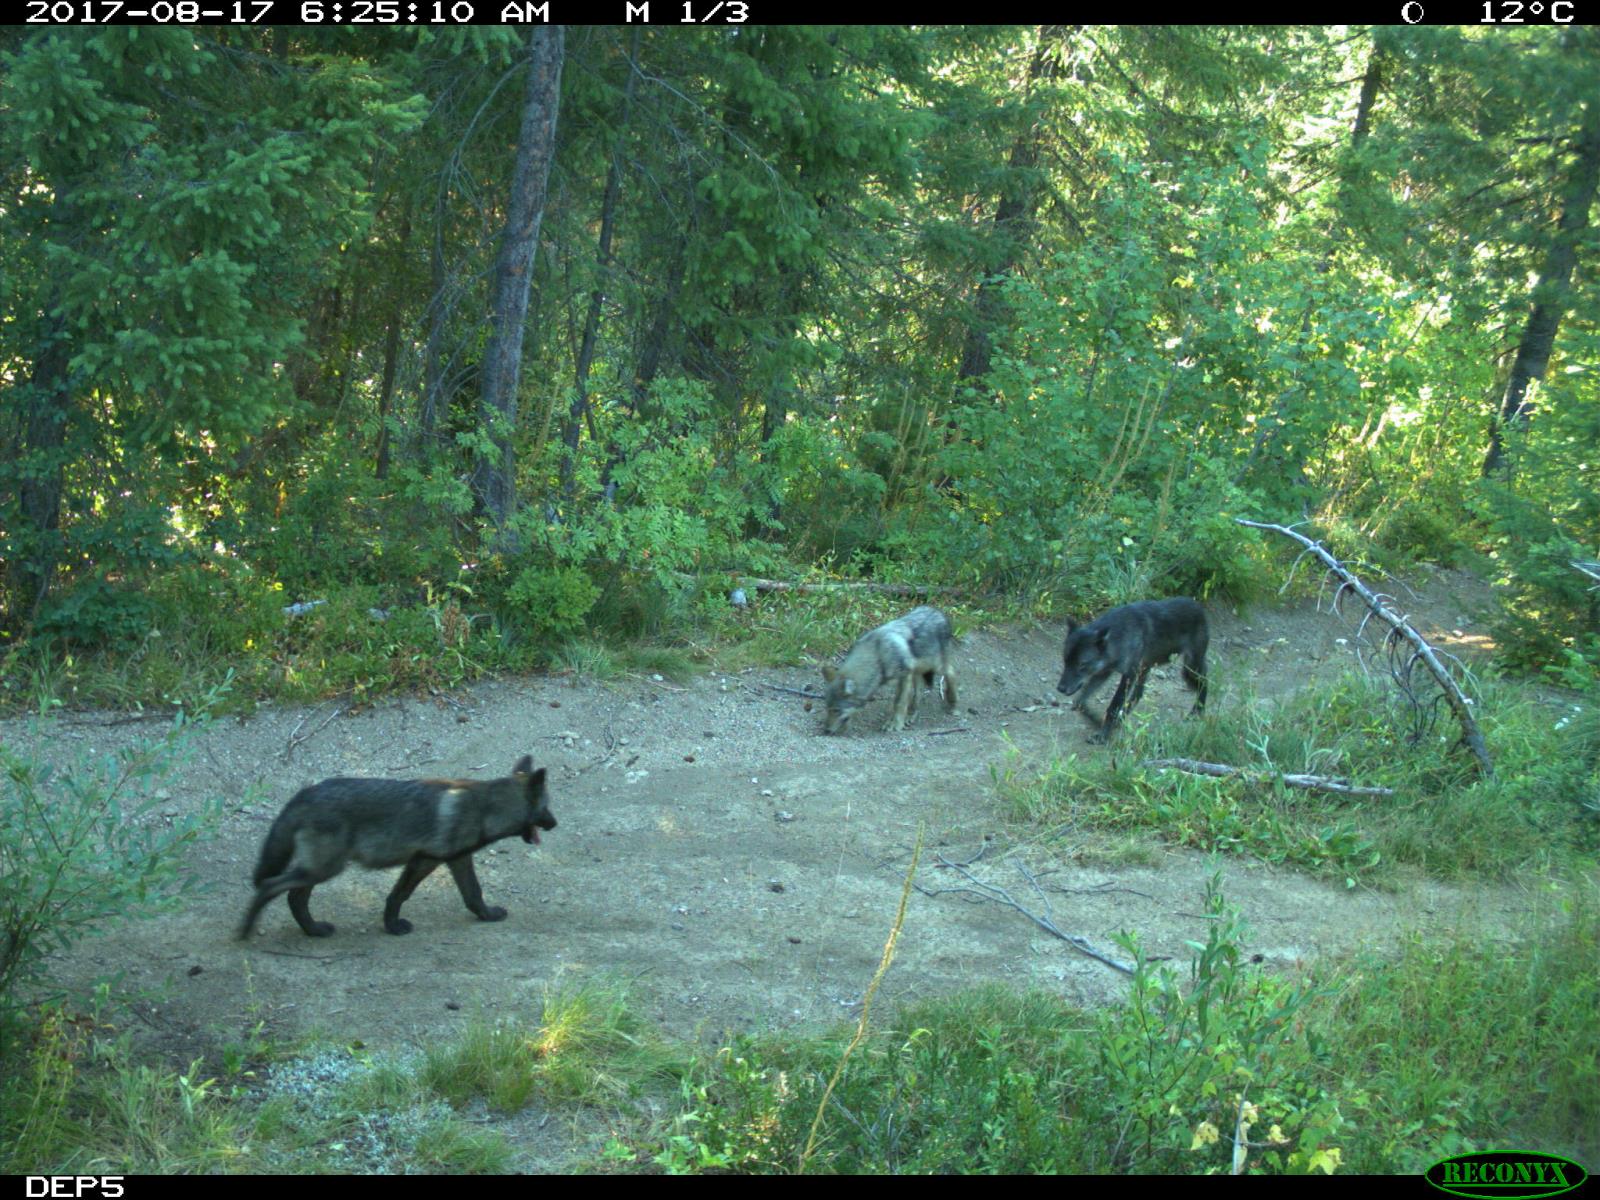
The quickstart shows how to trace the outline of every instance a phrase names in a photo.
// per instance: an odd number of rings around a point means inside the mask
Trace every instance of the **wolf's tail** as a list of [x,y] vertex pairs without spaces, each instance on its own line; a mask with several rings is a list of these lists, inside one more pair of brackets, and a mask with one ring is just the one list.
[[258,887],[266,880],[282,874],[287,868],[293,855],[295,846],[294,825],[288,818],[296,803],[311,789],[302,789],[274,822],[263,844],[261,854],[253,876],[253,881]]

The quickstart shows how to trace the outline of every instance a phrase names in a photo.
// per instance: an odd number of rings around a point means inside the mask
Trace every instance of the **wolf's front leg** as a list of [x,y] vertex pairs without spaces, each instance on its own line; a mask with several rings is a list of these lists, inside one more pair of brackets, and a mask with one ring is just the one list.
[[454,878],[461,896],[469,910],[483,921],[499,921],[506,918],[508,910],[497,906],[487,906],[484,901],[480,885],[475,873],[473,861],[470,853],[448,860],[447,864]]

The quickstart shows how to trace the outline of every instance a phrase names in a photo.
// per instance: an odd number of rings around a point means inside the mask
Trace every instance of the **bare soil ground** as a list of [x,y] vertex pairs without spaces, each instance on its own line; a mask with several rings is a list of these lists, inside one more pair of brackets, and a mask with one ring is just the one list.
[[[704,675],[684,684],[634,676],[605,683],[544,676],[490,682],[448,699],[393,699],[345,716],[332,704],[218,721],[167,785],[169,814],[221,793],[228,808],[218,835],[190,858],[202,897],[177,913],[82,943],[56,973],[80,981],[113,973],[152,998],[138,1008],[154,1039],[180,1061],[264,1026],[282,1038],[315,1033],[376,1048],[415,1047],[453,1039],[473,1017],[537,1019],[544,989],[560,980],[627,979],[637,1006],[675,1034],[713,1039],[731,1031],[823,1025],[854,1016],[884,946],[919,827],[927,830],[920,882],[935,888],[954,882],[934,855],[965,859],[988,844],[976,871],[1036,903],[1016,865],[1046,873],[1055,922],[1118,957],[1111,934],[1134,929],[1150,952],[1184,958],[1186,940],[1205,938],[1200,898],[1214,863],[1203,855],[1154,847],[1145,855],[1106,855],[1064,836],[1049,841],[1008,824],[992,787],[991,766],[1008,762],[1024,772],[1062,754],[1100,755],[1087,720],[1054,703],[1062,631],[1056,627],[970,632],[956,650],[961,707],[951,716],[929,696],[906,733],[886,734],[887,696],[858,713],[846,737],[820,736],[820,715],[780,688],[816,686],[816,670],[766,669]],[[415,932],[398,938],[381,930],[381,908],[396,873],[354,869],[315,890],[314,914],[338,927],[328,940],[303,937],[281,900],[267,907],[252,941],[234,941],[263,834],[297,788],[328,776],[502,776],[524,752],[548,768],[557,828],[536,848],[512,838],[478,855],[486,900],[511,910],[504,923],[475,921],[441,870],[406,904]],[[1224,861],[1227,894],[1253,925],[1258,953],[1287,962],[1359,946],[1384,946],[1405,929],[1479,922],[1514,930],[1531,902],[1512,890],[1418,884],[1395,894],[1347,889],[1236,857]],[[1009,910],[954,895],[913,894],[897,958],[879,997],[888,1004],[990,980],[1045,987],[1088,1006],[1121,996],[1125,979]],[[1212,604],[1213,707],[1287,691],[1352,666],[1355,610],[1340,619],[1304,603],[1243,614]],[[1398,594],[1425,633],[1458,651],[1482,642],[1488,590],[1469,576],[1444,571]],[[106,750],[142,730],[87,713],[57,725],[48,756]],[[1154,676],[1142,710],[1176,720],[1191,700],[1172,666]],[[28,724],[0,723],[0,739],[29,741]]]

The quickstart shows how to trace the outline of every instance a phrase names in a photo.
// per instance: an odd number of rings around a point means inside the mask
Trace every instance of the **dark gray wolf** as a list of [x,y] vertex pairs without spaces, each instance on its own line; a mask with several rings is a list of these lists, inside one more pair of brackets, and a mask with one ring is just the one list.
[[286,805],[267,834],[254,875],[256,891],[237,936],[248,938],[264,905],[287,891],[290,910],[306,935],[323,938],[334,933],[333,925],[313,920],[307,907],[313,887],[338,875],[352,860],[373,869],[405,865],[384,906],[384,928],[391,934],[407,934],[413,926],[398,913],[417,886],[441,863],[449,868],[466,907],[483,921],[504,920],[506,909],[485,905],[471,855],[493,842],[518,834],[529,844],[539,843],[539,830],[552,831],[558,823],[550,811],[545,769],[533,770],[530,756],[523,756],[509,777],[491,780],[433,780],[405,781],[336,777],[299,791]]
[[1071,707],[1082,712],[1092,694],[1116,671],[1122,677],[1107,709],[1101,729],[1090,741],[1103,742],[1109,738],[1124,711],[1132,708],[1142,697],[1149,669],[1182,652],[1182,675],[1187,685],[1199,693],[1193,712],[1202,713],[1206,699],[1205,655],[1210,637],[1203,607],[1191,598],[1137,602],[1113,609],[1079,628],[1070,622],[1063,653],[1063,671],[1056,690],[1068,697],[1083,689]]
[[935,687],[935,677],[943,678],[945,706],[952,711],[956,704],[956,690],[948,659],[954,636],[949,618],[938,610],[924,605],[865,634],[857,640],[839,667],[824,665],[825,695],[825,732],[832,734],[842,731],[855,711],[867,703],[879,687],[894,680],[898,685],[894,707],[888,729],[899,732],[916,708],[916,684],[919,677],[927,687]]

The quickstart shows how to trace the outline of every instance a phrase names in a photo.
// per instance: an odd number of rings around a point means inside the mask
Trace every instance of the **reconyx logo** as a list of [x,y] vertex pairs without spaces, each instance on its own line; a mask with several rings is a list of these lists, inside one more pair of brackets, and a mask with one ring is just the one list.
[[1533,1152],[1498,1151],[1458,1155],[1438,1162],[1425,1172],[1427,1180],[1441,1190],[1461,1197],[1511,1197],[1522,1200],[1559,1195],[1582,1185],[1588,1174],[1584,1167],[1565,1158]]

